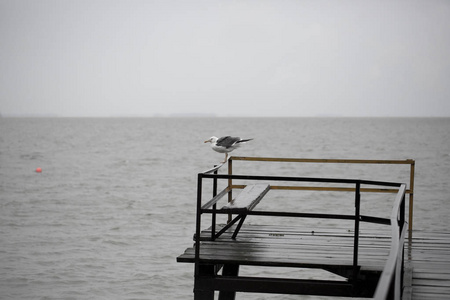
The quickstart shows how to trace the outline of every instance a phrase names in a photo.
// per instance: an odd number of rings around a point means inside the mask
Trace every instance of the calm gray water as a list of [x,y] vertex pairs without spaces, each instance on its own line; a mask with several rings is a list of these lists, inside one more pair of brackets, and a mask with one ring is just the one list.
[[[450,118],[389,119],[379,118],[177,118],[84,119],[58,118],[51,119],[1,118],[0,126],[0,299],[193,299],[193,265],[177,264],[175,260],[192,242],[195,222],[196,174],[209,168],[223,159],[223,155],[213,152],[203,141],[213,135],[236,135],[255,139],[238,150],[234,155],[321,158],[416,159],[415,228],[440,230],[448,226],[450,167]],[[267,164],[247,172],[289,175],[332,177],[344,176],[353,178],[397,180],[397,171],[350,169],[324,168],[312,165],[299,168],[289,165]],[[305,299],[299,296],[264,295],[238,295],[238,299]],[[325,197],[319,205],[302,203],[306,210],[334,204]],[[369,207],[375,215],[379,208],[374,205]],[[297,203],[286,201],[287,206],[297,207]],[[42,173],[35,173],[37,167],[42,167]]]

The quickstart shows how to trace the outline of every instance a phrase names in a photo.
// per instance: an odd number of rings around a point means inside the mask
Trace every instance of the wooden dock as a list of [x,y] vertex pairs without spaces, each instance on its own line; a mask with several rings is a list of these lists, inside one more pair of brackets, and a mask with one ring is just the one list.
[[[176,260],[182,263],[194,263],[194,299],[199,300],[213,300],[215,291],[219,291],[219,300],[234,300],[237,293],[270,293],[372,298],[377,300],[388,299],[450,299],[450,233],[412,230],[414,182],[414,160],[373,160],[297,159],[231,157],[228,163],[228,174],[218,174],[218,170],[223,164],[198,175],[196,214],[196,229],[193,246],[187,249]],[[392,182],[352,179],[241,175],[233,174],[232,160],[268,162],[309,163],[410,165],[409,184]],[[329,191],[350,193],[354,200],[354,206],[347,210],[350,214],[310,213],[300,211],[258,210],[256,206],[274,191],[297,191]],[[380,217],[360,214],[361,193],[393,193],[391,216]],[[243,268],[262,268],[319,269],[328,275],[320,278],[282,277],[277,276],[261,277],[244,275]],[[256,224],[244,223],[248,216],[283,218],[283,223],[264,222]],[[293,220],[310,219],[332,220],[326,226],[318,226],[313,222],[289,222]],[[203,182],[212,180],[212,196],[207,196],[204,202]],[[218,220],[228,215],[228,221],[223,225]],[[217,206],[221,199],[228,199],[225,205]],[[219,192],[220,181],[228,185]],[[408,223],[406,219],[407,202],[408,198]]]
[[[260,265],[265,266],[278,266],[304,268],[314,268],[321,267],[338,276],[340,272],[348,272],[352,263],[352,257],[351,253],[353,233],[351,229],[299,228],[291,226],[245,225],[240,230],[239,239],[231,240],[233,228],[214,242],[206,241],[211,233],[210,227],[202,232],[203,243],[201,259],[212,264],[219,263],[223,264],[232,262],[244,266]],[[405,243],[405,279],[402,300],[425,300],[450,299],[450,232],[414,231],[412,243]],[[362,230],[360,237],[360,256],[361,274],[371,275],[375,276],[368,294],[373,293],[378,277],[382,270],[388,256],[390,244],[390,237],[379,232]],[[194,247],[190,247],[177,258],[178,262],[195,263]],[[303,280],[305,294],[311,294],[311,289],[308,285],[308,280]],[[345,276],[342,281],[335,284],[341,288],[345,285]],[[264,292],[264,288],[256,284],[255,291]]]
[[[200,259],[203,266],[211,265],[210,274],[214,274],[214,280],[206,279],[208,285],[215,289],[224,291],[233,285],[233,291],[263,293],[281,293],[332,296],[349,296],[370,297],[374,293],[378,279],[383,269],[390,250],[390,237],[386,235],[374,236],[374,232],[361,232],[359,240],[358,273],[358,278],[364,278],[364,284],[359,287],[360,291],[355,291],[354,284],[346,279],[353,277],[353,257],[354,233],[350,223],[349,229],[309,228],[292,226],[250,225],[243,225],[236,240],[231,238],[235,228],[233,227],[213,241],[210,240],[211,228],[202,231]],[[281,283],[279,278],[272,279],[266,278],[238,276],[239,268],[247,266],[320,269],[342,277],[337,280],[310,280],[306,278],[291,278]],[[191,247],[176,259],[179,262],[195,263],[195,247]],[[217,275],[218,268],[232,266],[237,267],[234,274],[223,276]],[[221,229],[224,225],[219,225],[217,230]]]

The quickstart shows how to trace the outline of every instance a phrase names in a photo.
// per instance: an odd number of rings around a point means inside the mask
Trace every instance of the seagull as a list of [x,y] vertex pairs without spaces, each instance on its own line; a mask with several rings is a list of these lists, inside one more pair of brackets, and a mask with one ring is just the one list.
[[228,157],[228,153],[239,147],[241,144],[249,141],[253,139],[241,139],[240,137],[236,137],[226,136],[219,138],[212,136],[210,139],[205,141],[204,143],[211,143],[211,146],[214,151],[221,153],[225,153],[225,159],[223,163],[227,161]]

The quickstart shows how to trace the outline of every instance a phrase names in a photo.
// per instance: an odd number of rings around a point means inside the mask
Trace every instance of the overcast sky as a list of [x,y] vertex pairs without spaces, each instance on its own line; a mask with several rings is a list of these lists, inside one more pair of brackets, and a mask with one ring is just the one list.
[[52,114],[60,116],[147,116],[197,113],[224,116],[450,116],[450,0],[397,1],[275,0],[235,1],[107,0],[0,0],[0,113],[4,115],[19,114]]

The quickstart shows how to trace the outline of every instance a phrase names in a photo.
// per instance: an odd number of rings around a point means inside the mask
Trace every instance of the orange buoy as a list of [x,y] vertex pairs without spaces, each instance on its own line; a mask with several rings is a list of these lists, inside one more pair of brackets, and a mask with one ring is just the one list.
[[37,169],[36,167],[36,172],[39,173],[43,172],[42,171],[42,168],[38,167]]

